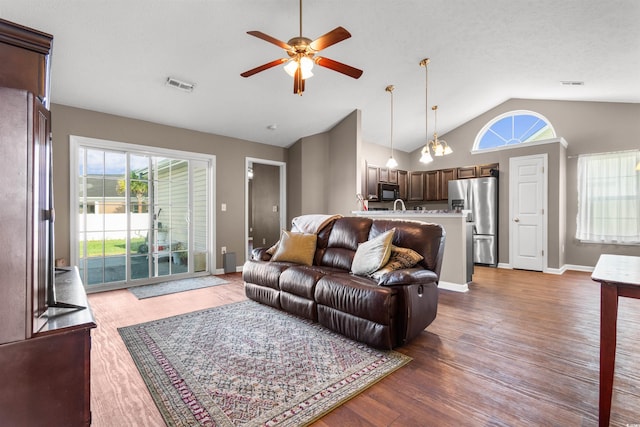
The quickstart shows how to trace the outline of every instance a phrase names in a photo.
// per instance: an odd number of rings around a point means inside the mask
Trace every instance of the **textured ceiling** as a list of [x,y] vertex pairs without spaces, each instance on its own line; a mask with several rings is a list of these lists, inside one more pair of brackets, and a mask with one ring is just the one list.
[[[388,146],[390,125],[390,97],[384,87],[394,84],[394,147],[408,152],[425,144],[425,73],[418,61],[429,56],[429,105],[438,104],[438,134],[443,134],[510,98],[629,102],[640,103],[640,0],[564,0],[308,0],[303,3],[303,36],[314,39],[338,26],[346,27],[353,37],[324,50],[321,55],[365,70],[358,81],[317,65],[302,97],[292,94],[292,80],[279,66],[245,79],[239,73],[285,55],[278,47],[246,34],[247,30],[259,30],[285,42],[299,33],[298,0],[0,0],[0,17],[54,35],[51,102],[284,147],[303,137],[328,130],[356,108],[362,110],[363,141]],[[182,92],[164,85],[168,75],[197,84],[193,93]],[[584,81],[584,86],[563,86],[560,81]],[[433,116],[429,108],[429,133],[433,133]]]

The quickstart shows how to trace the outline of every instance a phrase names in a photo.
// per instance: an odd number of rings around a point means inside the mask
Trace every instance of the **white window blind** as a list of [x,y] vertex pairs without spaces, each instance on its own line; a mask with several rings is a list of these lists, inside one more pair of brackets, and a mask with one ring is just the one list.
[[624,244],[640,244],[640,173],[635,170],[636,165],[640,159],[640,151],[626,151],[619,152],[585,155],[578,156],[578,208],[576,238],[582,241],[603,243]]

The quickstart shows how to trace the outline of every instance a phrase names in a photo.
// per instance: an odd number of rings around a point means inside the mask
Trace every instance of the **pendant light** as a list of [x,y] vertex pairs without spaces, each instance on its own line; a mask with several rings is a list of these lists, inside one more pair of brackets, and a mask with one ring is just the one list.
[[390,93],[391,97],[391,104],[390,112],[391,116],[390,125],[390,144],[391,150],[389,159],[386,163],[386,167],[391,169],[395,169],[398,165],[397,161],[393,158],[393,94],[394,86],[390,85],[385,88],[386,91]]
[[421,152],[420,162],[425,164],[433,162],[433,158],[430,152],[432,150],[434,156],[441,156],[451,154],[453,151],[444,140],[438,140],[437,131],[437,105],[432,107],[435,116],[433,140],[429,140],[428,125],[428,65],[430,61],[428,57],[418,63],[425,68],[425,125],[426,143]]

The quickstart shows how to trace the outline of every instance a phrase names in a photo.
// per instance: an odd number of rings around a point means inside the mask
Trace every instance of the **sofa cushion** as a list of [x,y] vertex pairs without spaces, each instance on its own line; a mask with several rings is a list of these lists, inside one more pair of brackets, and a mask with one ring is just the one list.
[[423,259],[423,256],[409,248],[403,248],[392,245],[391,248],[391,254],[387,263],[378,270],[372,273],[371,277],[378,280],[386,274],[392,271],[406,268],[410,268],[414,266]]
[[391,229],[366,242],[360,244],[354,256],[351,268],[351,272],[357,275],[368,275],[379,269],[387,263],[391,253],[391,244],[395,229]]
[[319,305],[323,305],[345,313],[383,325],[388,325],[396,312],[397,308],[396,289],[392,287],[377,286],[375,282],[369,278],[354,275],[347,273],[339,273],[324,276],[317,282],[315,292],[315,300]]
[[314,254],[315,254],[317,237],[315,234],[294,233],[289,231],[283,230],[281,236],[277,249],[272,257],[272,261],[284,261],[307,265],[312,265]]

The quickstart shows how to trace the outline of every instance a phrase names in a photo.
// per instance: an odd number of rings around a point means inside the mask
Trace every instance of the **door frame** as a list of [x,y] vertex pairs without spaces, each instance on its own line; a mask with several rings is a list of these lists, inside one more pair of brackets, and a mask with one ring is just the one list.
[[542,203],[543,215],[540,230],[542,241],[541,272],[546,272],[548,267],[548,176],[548,154],[546,153],[532,155],[515,157],[509,157],[509,253],[509,268],[518,268],[514,266],[516,242],[515,244],[515,224],[513,220],[516,211],[515,206],[518,180],[513,167],[515,161],[537,160],[541,158],[543,166],[543,171],[538,172],[542,175]]
[[244,250],[245,260],[249,260],[249,216],[250,214],[249,209],[250,205],[249,196],[249,182],[250,180],[248,174],[249,168],[255,163],[276,166],[279,168],[279,223],[280,229],[288,229],[287,225],[286,200],[286,163],[284,162],[250,157],[246,157],[245,160],[245,216],[245,252]]

